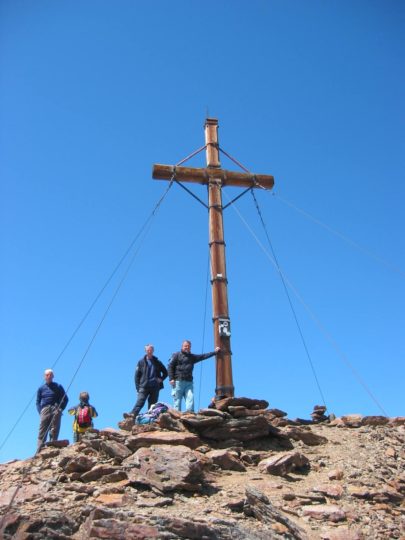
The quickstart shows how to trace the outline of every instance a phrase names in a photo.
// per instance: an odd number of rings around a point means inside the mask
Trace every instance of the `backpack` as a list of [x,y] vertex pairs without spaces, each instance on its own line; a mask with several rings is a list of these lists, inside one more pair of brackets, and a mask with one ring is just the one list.
[[153,405],[152,405],[150,409],[146,413],[140,414],[136,417],[135,423],[143,425],[152,423],[157,421],[157,420],[160,415],[168,410],[168,406],[161,402],[159,402]]
[[148,413],[149,414],[156,418],[167,411],[169,407],[164,403],[162,402],[156,402],[158,403],[152,405],[149,410]]
[[135,423],[141,425],[149,424],[154,422],[155,420],[152,416],[147,413],[142,413],[144,414],[139,414],[136,418]]
[[82,406],[79,405],[77,408],[76,417],[78,426],[83,428],[86,427],[91,427],[92,423],[92,420],[90,406],[86,405]]

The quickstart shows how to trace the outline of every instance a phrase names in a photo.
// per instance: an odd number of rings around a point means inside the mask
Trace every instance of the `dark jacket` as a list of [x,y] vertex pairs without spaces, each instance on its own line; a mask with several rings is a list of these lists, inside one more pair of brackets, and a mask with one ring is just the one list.
[[[135,385],[138,392],[140,388],[146,388],[148,385],[148,373],[146,355],[140,359],[137,365],[135,372]],[[154,366],[155,370],[155,376],[163,380],[167,378],[168,374],[166,368],[158,358],[152,355],[151,361]],[[163,381],[159,385],[159,389],[163,389]]]
[[43,407],[50,405],[56,405],[62,410],[64,410],[68,402],[68,398],[63,387],[59,384],[55,382],[51,382],[50,384],[44,384],[39,388],[37,392],[36,407],[38,412],[40,413]]
[[215,356],[216,352],[212,352],[198,355],[196,354],[180,351],[173,354],[171,358],[168,366],[169,380],[176,380],[193,381],[193,370],[194,364],[210,357]]

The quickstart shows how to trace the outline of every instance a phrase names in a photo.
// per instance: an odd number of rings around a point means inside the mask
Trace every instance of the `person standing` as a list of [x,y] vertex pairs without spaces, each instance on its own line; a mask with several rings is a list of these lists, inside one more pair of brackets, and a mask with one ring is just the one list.
[[40,415],[40,422],[37,445],[37,453],[45,443],[49,432],[50,441],[56,441],[59,435],[62,412],[65,409],[68,402],[68,397],[63,387],[59,384],[53,381],[54,377],[54,373],[52,369],[46,369],[44,373],[45,383],[37,390],[36,406],[37,410]]
[[167,378],[168,374],[166,367],[163,364],[154,354],[154,347],[151,343],[145,346],[145,354],[138,362],[135,372],[135,385],[137,392],[137,400],[131,412],[129,413],[124,413],[124,417],[131,417],[135,420],[145,403],[148,399],[148,410],[153,404],[158,403],[159,393],[163,386],[163,381]]
[[181,405],[183,397],[185,401],[186,412],[194,412],[193,368],[196,363],[214,356],[220,352],[219,346],[212,352],[198,355],[191,353],[191,343],[188,339],[182,342],[181,351],[174,353],[171,358],[168,366],[169,380],[173,388],[174,406],[176,410],[181,411]]
[[92,419],[98,416],[98,414],[94,406],[89,403],[90,396],[88,392],[84,391],[79,394],[79,404],[75,407],[69,409],[68,412],[71,415],[75,417],[73,424],[73,442],[79,442],[83,434],[89,429],[93,427],[93,421]]

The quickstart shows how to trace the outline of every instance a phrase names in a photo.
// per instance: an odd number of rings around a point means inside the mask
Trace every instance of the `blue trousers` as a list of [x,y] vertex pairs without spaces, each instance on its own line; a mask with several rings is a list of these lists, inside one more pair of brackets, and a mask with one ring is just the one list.
[[193,385],[193,381],[176,380],[175,385],[172,391],[172,395],[174,399],[174,407],[176,410],[181,411],[181,404],[183,397],[185,401],[186,412],[194,412],[194,400]]

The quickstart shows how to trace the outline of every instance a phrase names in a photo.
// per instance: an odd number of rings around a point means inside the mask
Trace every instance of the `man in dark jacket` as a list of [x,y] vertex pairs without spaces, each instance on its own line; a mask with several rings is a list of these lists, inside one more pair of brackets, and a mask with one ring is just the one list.
[[40,415],[40,422],[37,445],[37,453],[46,441],[49,432],[50,441],[56,441],[59,435],[62,412],[65,408],[68,402],[68,398],[63,387],[59,384],[53,381],[54,374],[52,369],[46,369],[44,373],[45,383],[39,387],[37,393],[36,406],[37,410]]
[[165,367],[154,354],[154,346],[150,344],[145,346],[146,354],[139,360],[135,372],[135,385],[138,393],[136,402],[130,414],[125,413],[123,417],[133,416],[134,421],[148,398],[148,409],[159,400],[159,392],[163,387],[163,380],[169,375]]
[[181,412],[181,402],[184,397],[185,400],[186,412],[194,412],[193,374],[193,369],[195,364],[203,360],[214,356],[220,352],[219,346],[213,352],[197,355],[191,353],[191,342],[187,340],[183,341],[181,351],[174,353],[171,358],[168,366],[169,380],[173,388],[172,394],[174,398],[174,408]]

